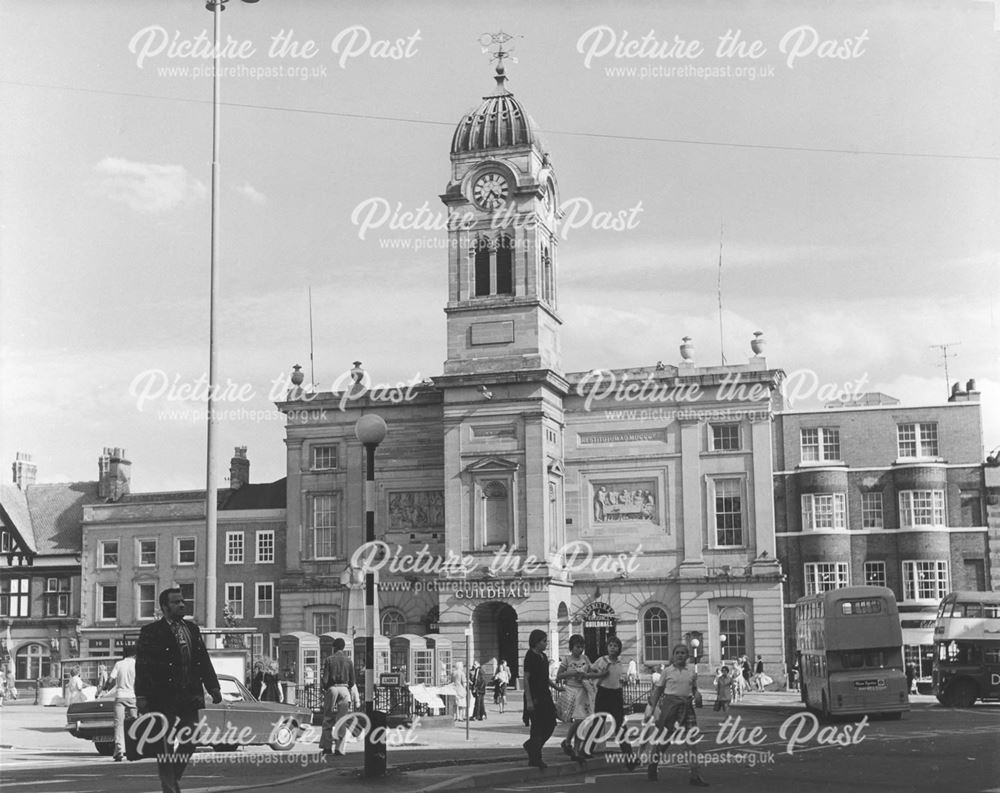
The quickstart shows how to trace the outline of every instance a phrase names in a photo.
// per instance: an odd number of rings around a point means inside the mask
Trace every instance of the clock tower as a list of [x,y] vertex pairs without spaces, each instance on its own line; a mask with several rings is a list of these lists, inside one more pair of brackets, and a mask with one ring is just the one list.
[[460,120],[451,144],[451,178],[442,199],[449,212],[449,294],[446,308],[448,353],[443,372],[448,375],[534,370],[561,371],[559,328],[562,322],[557,313],[556,225],[559,218],[557,181],[534,122],[507,87],[502,49],[496,69],[496,88]]

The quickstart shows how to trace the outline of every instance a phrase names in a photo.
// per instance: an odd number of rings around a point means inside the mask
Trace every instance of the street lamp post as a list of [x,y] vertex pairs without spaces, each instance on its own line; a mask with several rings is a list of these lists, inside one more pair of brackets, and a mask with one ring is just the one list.
[[[221,37],[221,14],[228,0],[208,0],[206,7],[213,15],[213,89],[212,112],[211,211],[209,337],[208,395],[206,405],[207,417],[206,456],[206,601],[205,629],[215,628],[217,624],[217,574],[216,570],[217,554],[217,510],[216,449],[217,441],[215,429],[216,419],[214,410],[216,367],[216,296],[219,280],[218,264],[219,172],[220,129],[219,120],[220,94],[220,69],[219,44]],[[259,0],[241,0],[245,3],[255,3]],[[208,639],[214,645],[214,636]]]
[[[376,615],[375,610],[375,570],[368,564],[365,573],[366,649],[365,692],[365,709],[368,725],[364,739],[364,774],[365,778],[384,777],[386,773],[386,745],[385,734],[386,721],[384,713],[376,713],[374,695]],[[356,436],[366,449],[366,474],[364,496],[365,509],[366,543],[375,543],[375,509],[376,501],[375,478],[375,453],[378,446],[385,438],[387,431],[386,423],[379,415],[369,414],[360,417],[355,426]],[[377,742],[374,732],[380,727]]]

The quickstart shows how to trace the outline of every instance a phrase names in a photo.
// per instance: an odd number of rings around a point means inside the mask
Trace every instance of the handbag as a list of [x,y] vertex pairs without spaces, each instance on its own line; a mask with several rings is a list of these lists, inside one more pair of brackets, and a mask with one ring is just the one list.
[[703,708],[703,699],[700,691],[696,691],[694,695],[693,702],[695,708]]

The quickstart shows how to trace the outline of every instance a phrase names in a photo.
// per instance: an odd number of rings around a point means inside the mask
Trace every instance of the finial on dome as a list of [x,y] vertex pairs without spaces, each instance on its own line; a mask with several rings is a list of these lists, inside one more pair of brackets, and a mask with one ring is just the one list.
[[[507,80],[503,63],[505,58],[509,58],[516,63],[517,59],[512,56],[513,48],[505,50],[503,45],[516,37],[501,31],[493,34],[485,33],[479,38],[479,42],[482,46],[484,53],[490,52],[492,60],[497,60],[495,79],[497,85],[495,95],[501,95],[510,93],[505,84]],[[494,51],[489,50],[493,44],[498,48]]]

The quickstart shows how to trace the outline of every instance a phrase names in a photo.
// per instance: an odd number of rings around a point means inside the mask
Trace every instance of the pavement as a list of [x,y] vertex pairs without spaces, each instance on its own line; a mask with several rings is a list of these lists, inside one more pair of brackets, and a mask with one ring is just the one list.
[[[198,752],[188,772],[190,786],[184,785],[185,793],[231,793],[280,787],[282,793],[313,793],[318,786],[335,785],[339,793],[360,793],[385,786],[404,793],[426,793],[523,784],[593,774],[607,769],[607,763],[599,755],[587,763],[573,762],[561,752],[558,742],[566,727],[559,724],[543,755],[548,766],[544,771],[527,765],[522,743],[527,737],[519,706],[500,715],[490,702],[486,721],[470,723],[467,734],[464,724],[447,723],[390,732],[386,778],[363,779],[363,747],[360,742],[348,743],[346,755],[324,757],[317,752],[318,733],[304,737],[291,753],[278,753],[259,746],[233,753]],[[7,703],[0,712],[0,763],[6,769],[109,763],[111,758],[98,758],[85,743],[63,731],[66,709]],[[798,691],[749,693],[730,712],[789,711],[800,707]],[[232,764],[253,766],[246,779],[237,779]],[[706,691],[705,723],[711,722],[711,698]],[[197,785],[218,780],[221,784]],[[911,700],[932,699],[920,696]]]

